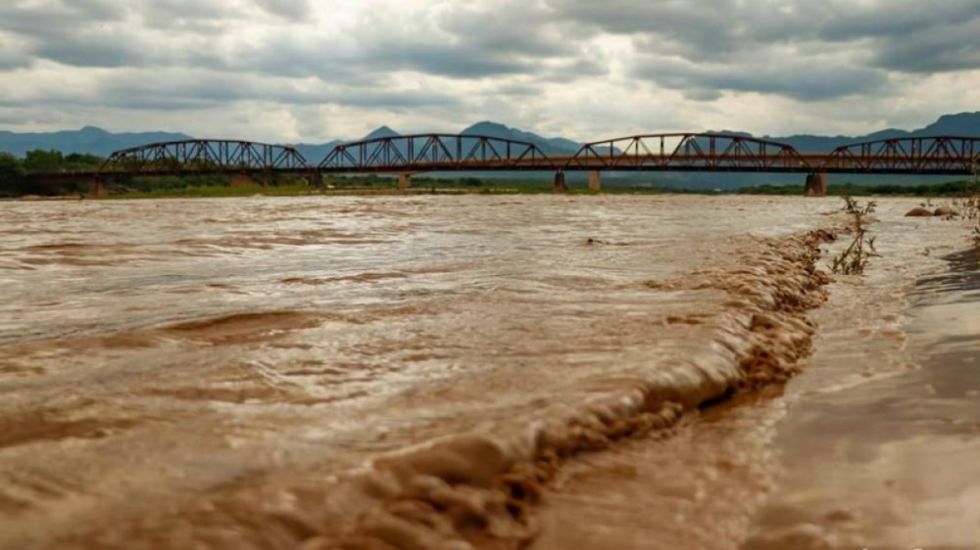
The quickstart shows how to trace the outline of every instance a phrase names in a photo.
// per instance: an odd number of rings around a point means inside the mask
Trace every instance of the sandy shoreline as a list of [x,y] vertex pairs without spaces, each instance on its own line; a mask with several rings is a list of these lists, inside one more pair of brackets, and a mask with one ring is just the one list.
[[[756,537],[744,546],[745,550],[760,550],[807,544],[814,548],[975,548],[980,538],[980,482],[975,458],[980,452],[980,373],[975,369],[980,358],[980,318],[976,315],[980,286],[980,270],[975,249],[944,256],[948,268],[920,277],[911,293],[906,346],[907,365],[900,370],[871,375],[865,383],[799,398],[780,428],[776,443],[782,454],[783,480],[756,521]],[[829,358],[815,357],[817,365]]]

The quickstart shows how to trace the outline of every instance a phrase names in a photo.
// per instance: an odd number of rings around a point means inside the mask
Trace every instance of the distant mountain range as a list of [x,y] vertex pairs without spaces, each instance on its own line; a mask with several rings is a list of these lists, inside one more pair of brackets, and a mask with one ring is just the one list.
[[[131,133],[112,133],[99,128],[89,126],[78,130],[70,130],[47,133],[19,133],[0,131],[0,151],[5,151],[21,156],[33,149],[57,150],[67,154],[75,152],[106,156],[116,150],[155,142],[192,139],[188,135],[181,133],[159,132]],[[980,136],[980,112],[945,115],[926,127],[911,131],[888,129],[861,136],[837,136],[795,135],[786,137],[764,136],[769,139],[790,144],[802,152],[825,152],[845,144],[885,138],[936,135]],[[509,127],[496,122],[484,121],[465,128],[459,133],[481,135],[530,142],[537,145],[546,153],[556,154],[576,152],[582,144],[562,137],[546,138],[531,132]],[[296,148],[311,161],[322,159],[334,146],[351,140],[335,140],[319,144],[294,144]],[[361,139],[381,137],[394,137],[401,134],[386,126],[382,126]],[[723,132],[751,136],[744,132],[727,130]],[[619,136],[594,136],[601,139]]]
[[70,130],[47,133],[16,133],[0,130],[0,151],[5,151],[21,157],[28,151],[37,149],[61,151],[66,154],[81,153],[107,156],[117,150],[149,143],[190,139],[187,135],[179,133],[159,132],[129,133],[112,133],[99,128],[88,126],[78,130]]
[[[547,154],[564,154],[577,151],[581,144],[562,138],[544,138],[536,134],[508,127],[502,124],[486,121],[475,124],[460,131],[460,134],[479,135],[530,142],[537,145]],[[297,144],[293,145],[304,157],[313,162],[323,159],[335,146],[352,140],[336,140],[321,144]],[[369,139],[385,137],[395,137],[402,135],[387,126],[382,126],[360,139]],[[0,149],[4,148],[0,139]]]
[[980,112],[968,113],[942,115],[937,121],[923,128],[911,131],[896,129],[886,129],[863,136],[850,137],[846,136],[837,136],[831,137],[812,135],[795,135],[787,137],[773,137],[769,139],[790,144],[802,152],[828,152],[838,147],[852,143],[858,142],[897,138],[946,135],[953,136],[980,136]]
[[545,138],[537,134],[508,127],[498,123],[485,121],[473,125],[465,129],[461,133],[508,139],[536,144],[545,154],[572,154],[578,151],[582,144],[565,138]]
[[[57,150],[67,154],[75,152],[107,156],[115,150],[156,142],[192,139],[188,135],[180,133],[158,132],[134,133],[112,133],[99,128],[89,126],[81,129],[46,133],[17,133],[0,131],[0,150],[20,156],[33,149]],[[864,141],[892,138],[937,135],[980,136],[980,112],[943,115],[935,122],[923,128],[915,130],[886,129],[862,136],[837,136],[795,135],[786,137],[764,136],[768,139],[789,144],[802,152],[826,152],[842,145]],[[460,133],[512,139],[536,144],[547,154],[557,155],[574,153],[581,147],[580,143],[562,137],[546,138],[534,133],[509,127],[496,122],[484,121],[465,128]],[[320,162],[336,145],[353,140],[335,140],[319,144],[295,144],[296,149],[312,163]],[[694,181],[700,187],[713,185],[705,175],[662,174],[657,176],[658,183],[689,186]],[[724,187],[773,182],[772,176],[752,174],[724,175]],[[401,135],[385,125],[368,134],[365,138],[393,137]],[[882,178],[870,179],[854,177],[854,181],[878,181]],[[735,131],[724,132],[748,136],[752,134]],[[619,136],[594,136],[598,140]]]

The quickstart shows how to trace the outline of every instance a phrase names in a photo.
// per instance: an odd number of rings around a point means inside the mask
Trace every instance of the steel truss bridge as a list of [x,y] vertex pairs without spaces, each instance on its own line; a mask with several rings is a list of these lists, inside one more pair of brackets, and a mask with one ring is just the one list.
[[97,171],[38,175],[39,179],[103,181],[123,178],[153,176],[225,175],[260,178],[283,174],[300,175],[319,185],[324,174],[398,174],[403,187],[407,186],[411,174],[431,172],[455,172],[532,171],[556,173],[556,189],[563,188],[565,172],[589,172],[591,188],[598,189],[600,172],[745,172],[808,174],[807,187],[826,187],[826,174],[971,175],[980,163],[980,137],[946,136],[896,138],[846,145],[827,153],[800,152],[790,145],[759,138],[719,133],[667,133],[625,137],[584,144],[575,153],[549,154],[533,143],[480,135],[428,134],[374,138],[338,145],[318,162],[310,162],[293,147],[241,141],[203,139],[150,144],[114,152]]

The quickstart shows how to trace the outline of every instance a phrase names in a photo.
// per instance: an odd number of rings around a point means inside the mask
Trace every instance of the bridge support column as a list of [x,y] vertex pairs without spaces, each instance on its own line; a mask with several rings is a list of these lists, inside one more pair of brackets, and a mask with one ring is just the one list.
[[98,198],[106,196],[109,191],[101,179],[97,178],[92,178],[87,183],[87,191],[86,196],[92,198]]
[[602,190],[601,172],[596,170],[588,172],[589,190],[593,192],[598,192]]
[[554,193],[559,194],[566,193],[568,189],[566,184],[566,180],[564,172],[560,171],[555,174],[554,184],[553,189]]
[[78,183],[85,184],[85,197],[96,199],[100,197],[103,197],[109,194],[109,188],[101,178],[97,176],[86,178]]
[[827,195],[828,182],[827,173],[815,173],[807,175],[805,187],[805,195],[809,197],[822,197]]
[[315,188],[319,188],[323,187],[323,176],[321,172],[317,171],[313,171],[306,175],[306,178],[308,185]]
[[408,190],[411,186],[411,174],[407,173],[401,173],[398,177],[398,189],[403,190]]

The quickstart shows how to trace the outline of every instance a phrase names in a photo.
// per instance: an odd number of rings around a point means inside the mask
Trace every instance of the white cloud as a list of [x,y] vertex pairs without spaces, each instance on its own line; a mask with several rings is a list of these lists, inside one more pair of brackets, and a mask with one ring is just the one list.
[[887,126],[919,127],[944,113],[976,109],[980,102],[980,5],[975,1],[853,0],[705,0],[696,6],[682,0],[359,0],[10,0],[0,7],[0,124],[14,130],[44,130],[93,124],[116,130],[168,129],[198,135],[222,135],[264,140],[313,141],[360,135],[383,123],[404,131],[457,130],[477,120],[490,119],[545,133],[585,140],[640,131],[742,129],[758,133],[861,133]]

